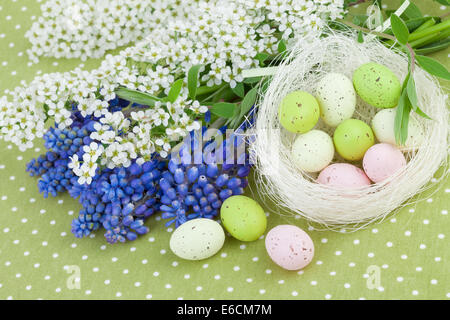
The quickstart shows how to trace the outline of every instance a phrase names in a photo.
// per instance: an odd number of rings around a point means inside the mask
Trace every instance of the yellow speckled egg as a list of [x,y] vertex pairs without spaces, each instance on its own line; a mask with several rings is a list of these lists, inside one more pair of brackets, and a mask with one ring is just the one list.
[[329,126],[335,127],[345,120],[351,118],[355,110],[356,104],[356,94],[351,80],[346,77],[345,75],[337,73],[329,73],[322,78],[317,84],[315,92],[315,96],[319,102],[321,119]]
[[279,108],[279,119],[282,126],[284,128],[290,132],[297,133],[304,133],[312,129],[316,124],[319,118],[320,111],[319,109],[319,105],[315,97],[309,93],[304,91],[295,91],[290,93],[283,99]]
[[253,241],[258,239],[265,231],[267,225],[267,221],[265,213],[262,207],[257,202],[250,198],[242,195],[237,195],[230,197],[223,202],[220,212],[221,220],[224,227],[234,238],[243,241]]
[[362,65],[356,69],[353,75],[353,83],[357,93],[365,102],[375,107],[382,108],[392,108],[396,106],[400,97],[401,91],[401,85],[399,80],[393,72],[388,68],[382,65],[371,62]]

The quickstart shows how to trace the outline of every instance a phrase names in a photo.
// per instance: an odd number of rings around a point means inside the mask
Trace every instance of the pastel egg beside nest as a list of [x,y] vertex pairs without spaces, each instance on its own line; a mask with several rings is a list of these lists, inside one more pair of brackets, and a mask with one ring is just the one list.
[[302,269],[308,265],[312,261],[314,254],[314,245],[312,240],[308,234],[298,227],[291,225],[278,225],[269,231],[266,236],[265,243],[266,249],[271,259],[278,265],[287,270],[297,270]]

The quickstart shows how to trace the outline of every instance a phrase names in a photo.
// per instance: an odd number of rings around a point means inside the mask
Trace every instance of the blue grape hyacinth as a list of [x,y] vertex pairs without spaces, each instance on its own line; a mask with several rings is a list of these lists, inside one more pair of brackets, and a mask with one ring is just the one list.
[[[177,227],[187,221],[196,218],[213,218],[218,214],[223,201],[233,195],[241,195],[248,184],[247,176],[250,172],[250,167],[248,153],[240,147],[245,147],[244,139],[234,134],[220,143],[217,138],[203,141],[207,134],[206,128],[203,128],[201,136],[191,132],[189,140],[185,141],[177,155],[171,157],[168,163],[168,169],[163,173],[159,183],[161,190],[161,204],[162,218],[169,220],[165,226],[173,224]],[[225,128],[222,128],[219,136],[223,139]]]

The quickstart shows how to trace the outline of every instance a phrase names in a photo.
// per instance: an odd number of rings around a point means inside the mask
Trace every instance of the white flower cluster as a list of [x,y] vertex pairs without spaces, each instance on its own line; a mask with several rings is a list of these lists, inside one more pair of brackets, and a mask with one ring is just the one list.
[[[200,128],[202,115],[209,109],[198,101],[188,98],[186,73],[194,65],[202,64],[198,85],[206,89],[215,85],[235,87],[242,79],[241,70],[259,66],[258,53],[273,57],[277,54],[279,39],[284,38],[287,42],[306,32],[317,32],[328,18],[335,18],[343,14],[343,0],[173,0],[169,12],[165,12],[166,0],[145,1],[155,10],[161,10],[160,19],[164,17],[165,23],[153,29],[144,40],[115,56],[107,55],[99,68],[90,72],[78,69],[65,73],[54,73],[41,76],[9,93],[12,98],[10,103],[6,97],[0,98],[0,127],[5,140],[14,142],[22,150],[32,147],[34,138],[43,136],[47,119],[52,117],[61,129],[71,125],[73,107],[84,117],[95,118],[97,122],[90,137],[94,142],[83,148],[84,152],[82,159],[74,156],[70,165],[81,183],[90,183],[99,165],[108,167],[129,166],[134,159],[139,163],[149,160],[155,152],[164,157],[168,155],[173,145],[192,131]],[[132,105],[115,112],[110,108],[110,101],[116,98],[115,91],[120,87],[141,91],[156,97],[167,95],[173,83],[179,79],[185,79],[177,100],[170,102],[166,100],[156,101],[152,107],[144,108]],[[126,2],[144,5],[137,0]],[[119,0],[114,3],[125,3]]]
[[141,40],[164,21],[170,17],[171,11],[170,6],[177,2],[173,0],[60,0],[48,0],[41,5],[42,15],[30,28],[25,35],[33,46],[27,51],[31,61],[38,62],[40,56],[60,58],[80,58],[84,60],[88,58],[102,58],[106,51]]

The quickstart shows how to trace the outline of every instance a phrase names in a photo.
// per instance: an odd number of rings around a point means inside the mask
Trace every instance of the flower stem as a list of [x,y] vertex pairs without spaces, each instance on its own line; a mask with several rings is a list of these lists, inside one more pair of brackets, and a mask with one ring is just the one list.
[[420,25],[416,30],[415,30],[411,33],[413,34],[417,33],[426,29],[436,24],[436,20],[433,18]]
[[411,42],[410,43],[413,48],[421,47],[434,42],[447,38],[450,34],[450,29],[447,29],[434,34],[431,34],[422,38],[416,40]]
[[449,19],[442,22],[419,32],[410,34],[408,41],[411,42],[418,39],[422,38],[434,33],[450,28],[450,19]]

